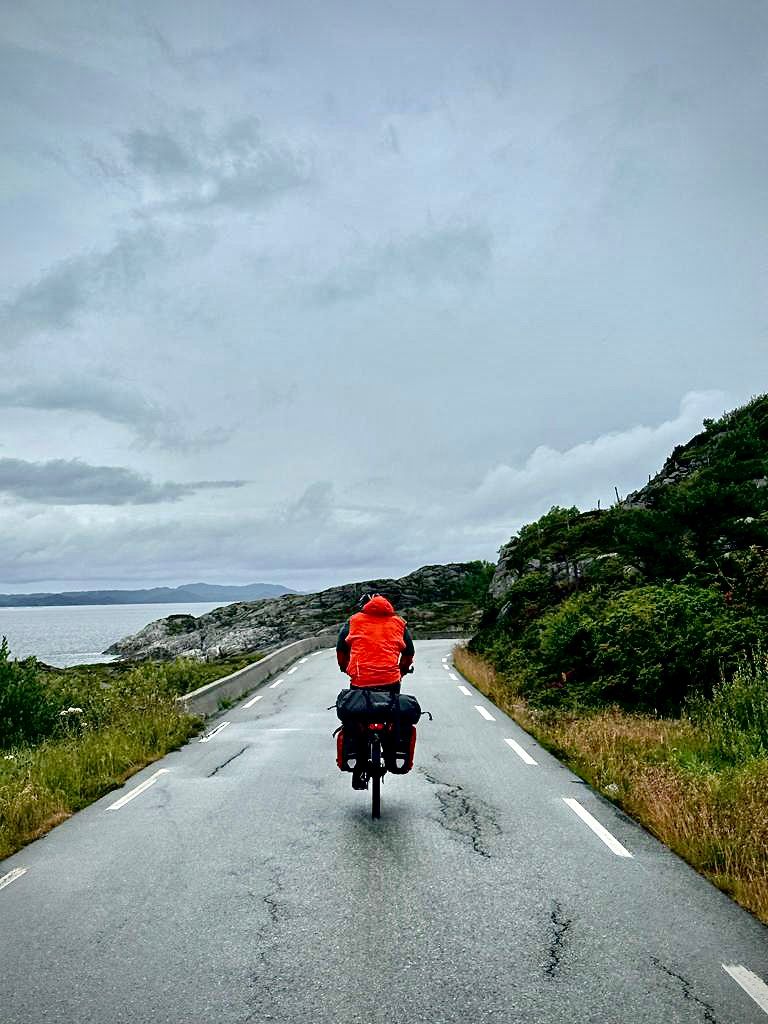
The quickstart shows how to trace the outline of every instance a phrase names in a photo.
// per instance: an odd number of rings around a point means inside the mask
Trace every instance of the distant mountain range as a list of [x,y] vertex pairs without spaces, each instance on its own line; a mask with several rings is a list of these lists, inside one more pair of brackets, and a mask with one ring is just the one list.
[[192,583],[173,588],[165,587],[134,590],[102,590],[56,593],[0,594],[0,607],[19,607],[132,604],[221,602],[226,603],[273,598],[297,592],[280,585],[264,583],[256,583],[240,586],[224,586],[201,583]]

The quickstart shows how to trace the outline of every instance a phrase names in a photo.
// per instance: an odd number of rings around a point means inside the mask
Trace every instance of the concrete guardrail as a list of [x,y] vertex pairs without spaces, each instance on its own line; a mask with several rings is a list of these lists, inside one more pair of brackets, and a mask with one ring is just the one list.
[[[207,717],[221,711],[221,702],[238,700],[265,683],[273,676],[286,668],[294,661],[308,653],[335,646],[338,631],[334,629],[315,636],[296,641],[271,653],[253,664],[207,684],[191,692],[175,698],[190,712]],[[418,639],[463,639],[468,633],[448,630],[431,632],[420,630]]]
[[207,684],[189,693],[180,696],[176,699],[189,711],[195,714],[209,716],[218,712],[222,701],[233,701],[245,696],[296,660],[308,653],[325,648],[334,647],[337,631],[330,632],[296,641],[271,653],[253,664]]

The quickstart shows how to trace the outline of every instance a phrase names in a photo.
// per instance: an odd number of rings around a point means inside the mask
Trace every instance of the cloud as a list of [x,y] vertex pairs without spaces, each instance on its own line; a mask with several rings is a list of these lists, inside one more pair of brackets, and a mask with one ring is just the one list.
[[334,507],[334,488],[332,483],[328,481],[317,481],[306,488],[301,496],[287,507],[284,516],[286,522],[300,523],[305,522],[318,524],[319,522],[327,520]]
[[138,171],[157,176],[188,174],[198,169],[195,161],[190,154],[186,152],[178,140],[167,133],[143,130],[136,130],[123,136],[128,162]]
[[85,253],[60,262],[51,268],[36,281],[21,288],[12,299],[0,305],[0,347],[10,348],[35,333],[73,328],[79,314],[92,305],[101,305],[108,296],[116,294],[125,295],[145,278],[151,264],[161,262],[167,250],[159,234],[148,226],[135,230],[122,232],[107,251]]
[[175,129],[160,127],[136,129],[120,136],[121,151],[117,153],[95,153],[90,157],[102,176],[129,186],[143,180],[145,196],[144,211],[189,211],[220,207],[242,210],[260,206],[284,193],[306,186],[314,177],[313,163],[308,154],[295,146],[267,141],[257,118],[249,117],[235,120],[219,131],[208,131],[198,114],[186,114]]
[[149,398],[137,388],[100,379],[73,377],[46,382],[33,382],[0,389],[0,408],[19,408],[50,412],[64,412],[88,414],[125,427],[133,432],[140,443],[182,451],[197,450],[226,442],[232,431],[219,428],[193,434],[184,430],[177,417],[163,405]]
[[[325,479],[309,485],[294,501],[280,506],[218,506],[201,515],[191,506],[119,509],[108,512],[42,508],[36,515],[9,508],[0,578],[7,581],[80,580],[85,565],[90,579],[154,579],[275,577],[289,579],[301,587],[405,572],[424,564],[491,557],[516,529],[547,511],[554,504],[591,507],[602,493],[610,501],[616,483],[624,494],[644,483],[644,474],[657,470],[674,445],[686,440],[701,427],[701,418],[721,412],[726,401],[721,392],[686,394],[677,416],[653,427],[638,426],[604,435],[562,451],[540,447],[519,467],[499,466],[489,470],[475,491],[450,493],[442,504],[424,507],[417,503],[394,506],[365,505],[338,492],[338,486]],[[126,489],[140,498],[123,496],[113,504],[146,504],[179,499],[178,488],[188,491],[205,485],[155,484],[130,473]]]
[[562,451],[543,445],[536,448],[522,466],[498,465],[489,470],[467,503],[466,514],[474,514],[485,520],[503,515],[511,522],[521,523],[542,514],[553,504],[575,504],[582,508],[594,507],[600,498],[606,504],[615,501],[615,487],[622,497],[645,482],[640,474],[658,471],[674,446],[700,430],[703,418],[722,414],[728,403],[727,396],[721,391],[690,392],[682,398],[678,415],[656,426],[637,425],[624,431],[605,434]]
[[471,285],[481,280],[488,273],[492,257],[492,236],[489,230],[479,225],[448,226],[361,249],[352,258],[347,265],[337,268],[311,290],[311,302],[322,305],[365,298],[390,285],[405,285],[412,288],[421,288],[438,284]]
[[205,481],[183,484],[169,482],[161,484],[154,483],[146,476],[122,467],[90,465],[80,460],[52,460],[41,464],[18,459],[4,458],[0,460],[0,492],[19,500],[36,503],[63,505],[138,505],[174,502],[204,489],[237,488],[243,486],[245,481]]

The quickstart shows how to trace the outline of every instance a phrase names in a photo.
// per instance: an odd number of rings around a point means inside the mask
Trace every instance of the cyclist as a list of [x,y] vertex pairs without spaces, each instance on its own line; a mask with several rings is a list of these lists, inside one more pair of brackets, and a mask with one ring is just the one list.
[[[336,647],[339,669],[350,676],[350,686],[354,688],[368,688],[399,693],[402,677],[411,671],[414,654],[414,645],[404,619],[396,615],[393,605],[382,594],[366,593],[359,602],[360,610],[345,623],[339,634]],[[352,776],[352,786],[356,789],[367,789],[367,780],[355,769]]]

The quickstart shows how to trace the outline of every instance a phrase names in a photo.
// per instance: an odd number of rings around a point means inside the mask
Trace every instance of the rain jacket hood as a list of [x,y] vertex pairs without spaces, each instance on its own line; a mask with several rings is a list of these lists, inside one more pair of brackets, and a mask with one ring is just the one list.
[[363,613],[371,615],[395,615],[395,610],[391,602],[381,595],[375,595],[362,608]]

